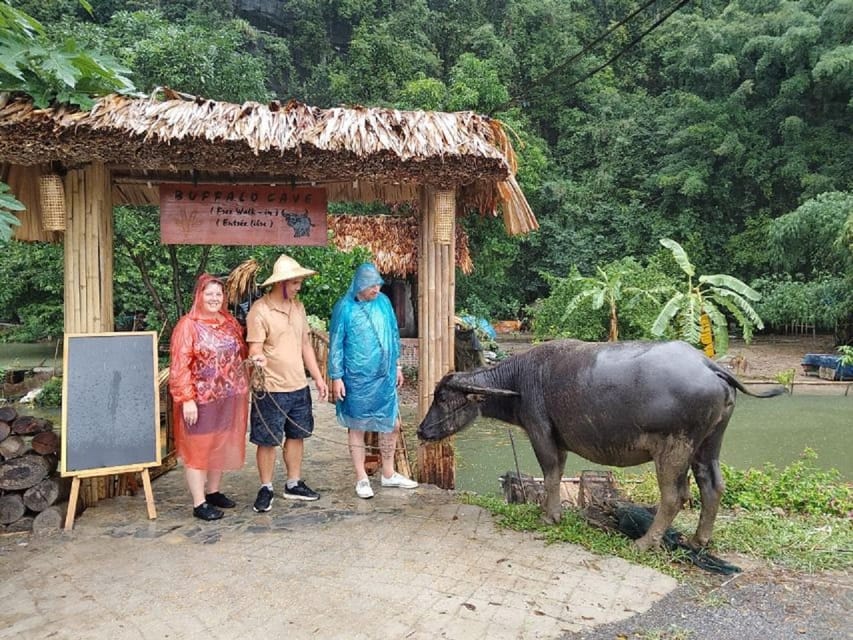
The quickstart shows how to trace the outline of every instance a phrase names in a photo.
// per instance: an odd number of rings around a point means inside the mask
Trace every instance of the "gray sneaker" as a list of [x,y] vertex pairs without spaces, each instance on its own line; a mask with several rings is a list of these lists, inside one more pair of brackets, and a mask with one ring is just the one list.
[[311,489],[301,480],[292,488],[285,487],[283,495],[285,498],[306,501],[314,501],[319,499],[320,495]]

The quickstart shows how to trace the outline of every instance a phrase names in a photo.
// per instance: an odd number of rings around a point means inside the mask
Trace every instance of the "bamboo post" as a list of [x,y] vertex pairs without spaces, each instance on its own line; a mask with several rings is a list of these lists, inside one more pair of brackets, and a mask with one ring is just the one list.
[[[429,408],[435,387],[442,376],[451,370],[453,353],[453,315],[455,300],[455,233],[449,234],[450,241],[445,237],[438,243],[435,237],[437,206],[437,191],[430,187],[422,187],[420,193],[420,212],[418,283],[419,352],[418,407],[418,420],[423,419]],[[418,478],[420,482],[434,484],[442,488],[451,489],[455,487],[455,468],[453,442],[452,437],[443,441],[418,445]],[[444,205],[453,207],[455,221],[455,194],[440,191]]]
[[65,178],[65,188],[68,201],[68,222],[65,237],[65,316],[64,327],[66,333],[97,333],[110,332],[114,329],[113,306],[113,224],[110,175],[104,164],[89,164],[83,169],[69,171]]

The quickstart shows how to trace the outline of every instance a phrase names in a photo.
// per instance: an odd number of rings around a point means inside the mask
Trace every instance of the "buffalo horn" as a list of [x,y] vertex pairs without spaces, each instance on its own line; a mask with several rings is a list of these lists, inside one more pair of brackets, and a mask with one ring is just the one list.
[[452,382],[447,386],[453,389],[464,393],[508,397],[521,396],[518,392],[506,389],[492,388],[469,385],[462,383]]

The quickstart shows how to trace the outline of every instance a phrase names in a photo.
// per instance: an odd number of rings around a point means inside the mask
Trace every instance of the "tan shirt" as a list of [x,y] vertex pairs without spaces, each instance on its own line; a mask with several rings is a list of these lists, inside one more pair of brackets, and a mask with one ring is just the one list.
[[252,304],[247,317],[247,343],[263,343],[263,353],[267,360],[265,372],[266,391],[275,392],[290,392],[302,389],[308,385],[302,353],[304,339],[308,338],[310,330],[303,304],[298,300],[285,301],[280,307],[271,302],[268,293]]

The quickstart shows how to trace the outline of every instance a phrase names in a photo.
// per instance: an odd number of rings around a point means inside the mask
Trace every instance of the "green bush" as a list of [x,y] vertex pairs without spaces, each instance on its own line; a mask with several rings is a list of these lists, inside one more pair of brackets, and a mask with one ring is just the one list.
[[43,386],[41,391],[34,400],[34,404],[39,407],[62,407],[62,378],[56,376],[49,379]]
[[722,464],[723,474],[726,484],[722,505],[728,508],[738,507],[750,510],[757,510],[778,508],[790,513],[813,514],[825,514],[844,517],[853,510],[853,491],[849,485],[843,482],[837,470],[825,470],[817,468],[814,463],[818,456],[812,449],[806,449],[800,459],[780,471],[772,464],[765,465],[762,469],[750,469],[739,471]]
[[[609,325],[609,310],[606,303],[596,310],[588,300],[576,305],[569,314],[565,312],[571,301],[583,291],[584,284],[577,268],[573,267],[566,278],[559,278],[546,273],[540,274],[551,287],[549,296],[536,302],[527,309],[532,321],[533,334],[537,339],[558,338],[574,338],[587,341],[607,340]],[[661,304],[650,291],[663,289],[673,283],[673,279],[655,265],[644,266],[630,256],[609,263],[602,268],[607,274],[621,274],[621,295],[617,310],[620,339],[651,339],[650,329],[660,309]]]
[[843,323],[853,309],[853,294],[845,277],[824,275],[807,282],[786,276],[758,279],[753,283],[753,287],[762,295],[761,300],[755,303],[754,308],[767,326],[780,329],[789,324],[804,322],[813,323],[818,329],[833,330],[838,323]]

